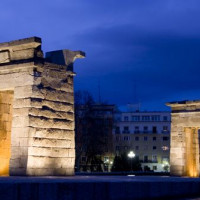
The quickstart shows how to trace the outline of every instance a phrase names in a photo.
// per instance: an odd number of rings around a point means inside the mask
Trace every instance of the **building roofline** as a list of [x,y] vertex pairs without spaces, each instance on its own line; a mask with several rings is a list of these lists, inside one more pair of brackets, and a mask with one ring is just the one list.
[[170,111],[146,111],[132,112],[128,112],[120,111],[120,113],[125,113],[130,114],[128,113],[132,114],[143,113],[170,113]]
[[167,106],[174,106],[172,107],[176,106],[189,105],[193,105],[200,104],[200,99],[196,99],[198,100],[189,100],[175,101],[166,103]]

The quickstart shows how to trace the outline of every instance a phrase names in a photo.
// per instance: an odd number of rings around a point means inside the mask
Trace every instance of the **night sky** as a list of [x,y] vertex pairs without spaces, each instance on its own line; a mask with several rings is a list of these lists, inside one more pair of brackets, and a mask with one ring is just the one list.
[[75,71],[77,75],[75,79],[75,90],[87,90],[92,93],[96,100],[98,100],[98,87],[100,86],[101,99],[106,102],[122,106],[128,103],[133,103],[140,102],[143,110],[166,110],[165,102],[189,99],[200,99],[200,0],[103,0],[99,1],[95,0],[10,0],[1,0],[0,9],[0,23],[1,27],[0,36],[0,42],[35,36],[41,37],[43,41],[43,52],[62,49],[81,50],[86,52],[87,57],[76,61],[75,66]]

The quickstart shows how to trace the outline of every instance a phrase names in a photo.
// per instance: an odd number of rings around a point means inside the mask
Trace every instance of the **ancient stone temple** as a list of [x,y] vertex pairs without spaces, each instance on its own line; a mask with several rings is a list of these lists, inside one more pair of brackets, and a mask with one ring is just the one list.
[[200,168],[199,161],[199,140],[200,118],[200,100],[195,101],[184,101],[167,103],[168,106],[171,106],[172,112],[171,120],[172,118],[171,127],[171,138],[170,159],[170,171],[172,175],[186,176],[193,177],[199,177],[199,166]]
[[80,51],[61,50],[47,53],[45,59],[41,47],[41,39],[37,37],[30,38],[3,43],[0,44],[0,175],[73,175],[74,171],[75,152],[74,129],[74,106],[73,83],[73,63],[76,58],[84,58],[84,53]]

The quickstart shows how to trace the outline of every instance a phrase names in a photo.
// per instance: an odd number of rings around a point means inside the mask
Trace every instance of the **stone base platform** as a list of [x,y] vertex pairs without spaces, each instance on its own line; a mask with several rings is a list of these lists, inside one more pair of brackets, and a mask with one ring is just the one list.
[[190,197],[196,197],[200,196],[200,179],[198,178],[161,177],[149,176],[73,176],[69,177],[0,177],[0,199],[5,200],[105,200],[109,199],[113,200],[146,199],[172,199]]

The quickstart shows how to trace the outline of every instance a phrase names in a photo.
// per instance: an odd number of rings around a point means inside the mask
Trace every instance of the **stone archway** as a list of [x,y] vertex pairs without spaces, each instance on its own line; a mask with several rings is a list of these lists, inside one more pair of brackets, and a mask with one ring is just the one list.
[[199,154],[199,134],[198,134],[200,127],[200,101],[181,101],[179,102],[175,102],[167,103],[167,105],[171,107],[172,111],[171,116],[171,133],[170,156],[170,171],[172,175],[184,176],[195,177],[199,177],[199,173],[200,173],[199,169],[200,165]]
[[85,54],[80,51],[60,50],[47,53],[45,58],[41,49],[41,39],[37,37],[30,38],[3,43],[0,44],[0,175],[74,175],[75,150],[74,131],[74,105],[73,82],[74,73],[73,70],[73,63],[76,58],[83,58]]

